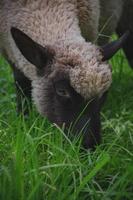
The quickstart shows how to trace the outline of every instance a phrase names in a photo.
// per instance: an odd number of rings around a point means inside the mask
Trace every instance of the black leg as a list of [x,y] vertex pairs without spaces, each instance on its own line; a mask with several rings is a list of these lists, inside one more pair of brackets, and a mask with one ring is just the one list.
[[[133,68],[133,33],[131,34],[130,35],[127,40],[125,44],[123,45],[123,49],[126,56],[131,67]],[[127,30],[124,31],[119,28],[121,27],[117,28],[117,33],[120,37],[123,33],[124,35],[124,32]]]
[[15,67],[13,67],[14,78],[15,82],[16,90],[17,100],[16,98],[17,102],[17,112],[20,113],[24,113],[22,114],[26,115],[28,114],[31,107],[31,81],[27,78],[25,76],[22,72]]
[[16,94],[17,108],[17,112],[26,115],[29,113],[31,106],[31,81],[21,72],[9,58],[8,55],[4,49],[2,52],[2,54],[8,62],[13,70],[14,77],[16,89]]
[[119,36],[123,35],[128,29],[130,31],[130,35],[127,40],[123,47],[123,49],[128,60],[131,67],[133,68],[133,1],[129,0],[130,1],[125,1],[124,9],[119,23],[116,30],[116,31]]

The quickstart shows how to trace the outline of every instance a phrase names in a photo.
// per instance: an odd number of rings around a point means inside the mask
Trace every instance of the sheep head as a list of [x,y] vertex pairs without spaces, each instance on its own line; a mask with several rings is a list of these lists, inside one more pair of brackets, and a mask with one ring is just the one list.
[[[82,111],[82,116],[74,128],[75,132],[82,130],[86,134],[89,128],[84,124],[87,124],[88,120],[92,118],[97,118],[97,114],[99,116],[100,109],[106,95],[105,95],[109,88],[112,80],[111,67],[105,59],[110,57],[109,54],[110,51],[111,56],[117,51],[113,49],[116,45],[118,50],[121,46],[123,42],[119,42],[121,45],[117,45],[117,41],[111,48],[112,50],[109,51],[110,46],[102,49],[96,46],[86,42],[82,43],[70,44],[55,44],[55,46],[49,46],[43,47],[35,42],[24,33],[16,28],[12,28],[11,33],[16,45],[22,54],[31,64],[35,66],[36,72],[36,78],[30,77],[32,81],[32,92],[33,98],[38,110],[43,116],[47,116],[49,120],[56,123],[61,126],[64,122],[68,128],[70,124],[75,121]],[[26,76],[26,71],[22,69]],[[81,129],[85,126],[84,130]],[[97,123],[99,124],[99,118]],[[97,124],[96,127],[100,127]]]

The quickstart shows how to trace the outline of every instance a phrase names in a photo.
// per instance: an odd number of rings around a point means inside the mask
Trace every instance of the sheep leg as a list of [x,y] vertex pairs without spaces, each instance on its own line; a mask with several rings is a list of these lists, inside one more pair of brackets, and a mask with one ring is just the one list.
[[16,93],[17,108],[17,112],[20,113],[24,113],[22,114],[27,115],[29,113],[31,106],[31,81],[27,78],[25,76],[22,72],[15,67],[13,67],[14,81],[15,79]]
[[117,27],[116,31],[119,36],[120,36],[128,30],[130,31],[130,34],[126,42],[123,46],[123,49],[126,56],[131,67],[133,68],[133,1],[129,0],[130,1],[125,2],[125,4],[123,12],[120,20]]
[[15,63],[13,63],[4,49],[3,48],[2,53],[3,57],[7,60],[13,71],[14,79],[15,80],[16,92],[17,109],[17,113],[21,113],[25,115],[27,115],[29,113],[31,106],[31,81],[21,72],[20,71],[15,65]]
[[[126,56],[131,67],[133,68],[133,32],[128,38],[126,42],[123,46],[123,49]],[[120,36],[125,32],[121,29],[119,28],[121,27],[117,28],[117,34]]]

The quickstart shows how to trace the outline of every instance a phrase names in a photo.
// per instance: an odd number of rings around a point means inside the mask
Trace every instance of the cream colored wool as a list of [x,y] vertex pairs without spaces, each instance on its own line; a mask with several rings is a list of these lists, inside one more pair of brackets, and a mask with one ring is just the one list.
[[[0,50],[5,51],[8,56],[27,77],[35,83],[39,78],[36,71],[36,67],[31,64],[23,57],[12,39],[10,31],[11,27],[16,27],[22,30],[34,40],[43,46],[50,45],[56,52],[56,66],[60,63],[64,64],[67,68],[61,70],[66,70],[70,78],[70,83],[72,87],[86,99],[89,99],[96,95],[100,96],[108,89],[111,83],[111,70],[109,64],[106,62],[102,62],[102,55],[99,48],[91,43],[89,42],[94,42],[98,37],[99,28],[103,26],[102,21],[106,22],[106,16],[104,16],[102,5],[103,0],[99,1],[100,0],[0,0]],[[114,18],[111,22],[115,28],[115,25],[120,17],[118,17],[114,24]],[[115,2],[120,3],[120,0],[116,0]],[[91,41],[86,43],[85,39]],[[53,74],[56,68],[57,67],[53,68]],[[103,16],[99,15],[103,12]],[[104,2],[105,6],[108,3]],[[112,1],[106,1],[109,3]]]

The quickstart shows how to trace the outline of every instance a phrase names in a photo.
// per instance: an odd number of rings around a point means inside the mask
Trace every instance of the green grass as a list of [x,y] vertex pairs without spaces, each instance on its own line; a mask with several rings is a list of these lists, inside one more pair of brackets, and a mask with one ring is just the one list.
[[113,83],[107,100],[102,113],[102,132],[103,140],[100,146],[98,146],[94,152],[80,150],[80,139],[76,138],[72,141],[58,128],[48,122],[47,119],[42,118],[35,110],[31,112],[29,118],[24,119],[22,116],[17,116],[15,109],[15,93],[12,74],[10,69],[6,62],[1,57],[0,62],[0,200],[86,200],[133,200],[133,72],[129,67],[121,51],[112,59],[113,71]]

